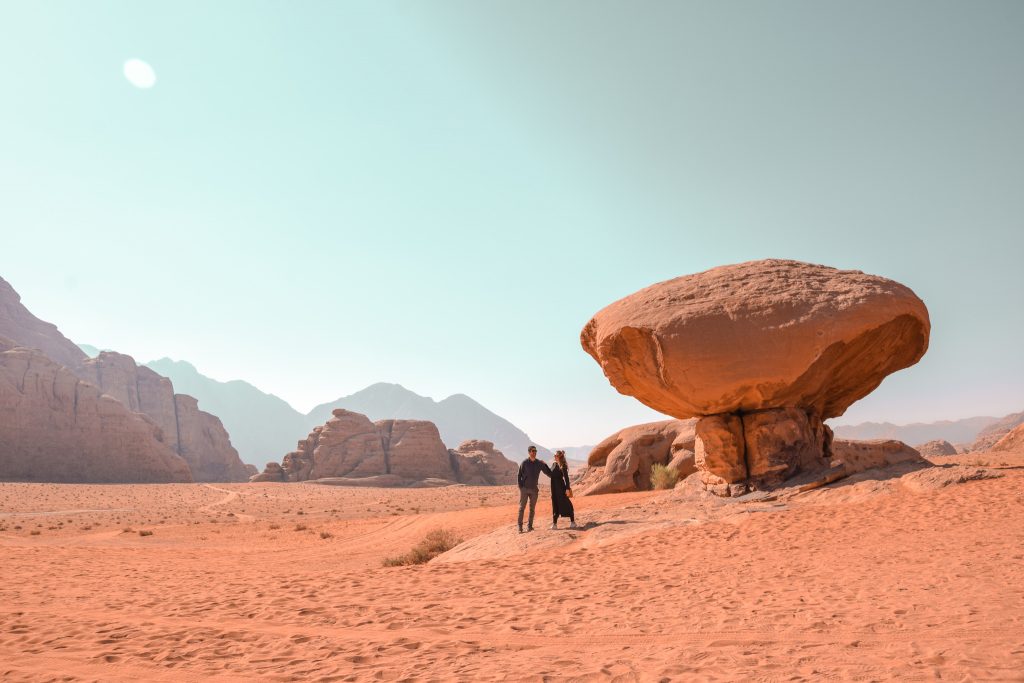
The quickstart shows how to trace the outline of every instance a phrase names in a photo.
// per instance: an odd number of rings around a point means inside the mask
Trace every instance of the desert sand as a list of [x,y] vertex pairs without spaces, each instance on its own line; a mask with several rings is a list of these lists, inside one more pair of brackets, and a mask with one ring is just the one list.
[[[749,503],[687,495],[683,483],[675,491],[614,494],[576,499],[582,531],[546,530],[550,502],[540,497],[537,532],[514,534],[515,494],[513,487],[452,487],[436,489],[361,489],[302,484],[204,484],[110,485],[0,484],[0,679],[13,681],[226,680],[889,680],[1024,680],[1024,451],[933,458],[942,467],[900,477],[867,473],[817,490]],[[468,542],[425,566],[383,568],[383,558],[403,553],[436,526],[452,529]],[[963,471],[997,477],[952,484]]]

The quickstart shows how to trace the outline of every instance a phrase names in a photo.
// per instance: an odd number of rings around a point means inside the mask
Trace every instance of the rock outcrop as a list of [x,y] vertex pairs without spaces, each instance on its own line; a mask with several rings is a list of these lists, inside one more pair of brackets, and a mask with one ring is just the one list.
[[971,452],[988,451],[1005,436],[1019,425],[1024,424],[1024,412],[1007,415],[979,432],[976,439],[970,446],[968,450]]
[[247,481],[248,474],[219,419],[198,409],[195,399],[182,394],[175,394],[171,381],[144,367],[139,367],[131,356],[109,351],[102,352],[95,358],[90,358],[52,324],[38,319],[21,302],[19,296],[7,282],[0,277],[0,336],[7,337],[19,346],[37,349],[59,365],[65,366],[80,378],[121,403],[130,411],[144,414],[161,429],[164,443],[187,461],[195,481]]
[[517,479],[518,465],[505,457],[489,440],[466,440],[456,448],[449,451],[457,482],[469,485],[507,485],[516,484]]
[[1020,424],[1011,430],[992,446],[990,450],[995,452],[1008,451],[1024,451],[1024,424]]
[[62,334],[54,324],[38,319],[22,304],[20,296],[8,282],[0,276],[0,336],[19,346],[37,349],[57,364],[74,368],[87,358],[86,354],[76,345]]
[[303,440],[299,442],[296,450],[286,455],[281,464],[269,463],[263,473],[256,475],[251,481],[355,480],[374,477],[385,485],[413,485],[420,482],[441,481],[477,484],[514,483],[517,466],[509,461],[488,441],[467,441],[453,451],[446,449],[434,424],[428,421],[416,420],[380,420],[372,423],[365,415],[342,409],[335,409],[330,420],[315,429]]
[[223,425],[217,417],[199,409],[196,398],[183,394],[175,394],[170,380],[143,366],[138,366],[132,356],[104,350],[95,358],[86,359],[74,370],[79,376],[101,388],[103,392],[117,399],[133,411],[144,413],[163,429],[169,445],[189,464],[194,480],[204,482],[228,482],[249,480],[249,476]]
[[590,495],[651,489],[650,471],[654,464],[666,465],[676,469],[681,480],[695,471],[694,458],[696,420],[669,420],[626,427],[606,438],[593,449],[588,457],[588,467],[579,475],[573,489],[581,495]]
[[613,387],[657,410],[681,419],[698,417],[695,462],[705,486],[722,495],[739,495],[750,489],[770,488],[799,473],[828,467],[832,434],[823,420],[841,415],[852,403],[870,393],[888,374],[916,363],[927,350],[931,323],[924,303],[906,286],[880,277],[794,261],[766,260],[727,266],[653,285],[606,307],[589,321],[580,335],[583,348],[598,362]]
[[836,439],[832,445],[832,467],[843,466],[846,476],[871,469],[882,468],[898,465],[911,465],[917,467],[926,467],[931,466],[917,450],[900,441],[894,440],[877,440],[859,441]]
[[11,340],[0,339],[0,480],[17,481],[103,483],[184,482],[193,481],[188,466],[166,443],[163,430],[142,414],[132,412],[120,402],[80,379],[69,369],[51,360],[41,350],[18,346]]
[[920,444],[914,447],[921,455],[926,457],[955,455],[958,453],[957,448],[945,440],[939,439]]

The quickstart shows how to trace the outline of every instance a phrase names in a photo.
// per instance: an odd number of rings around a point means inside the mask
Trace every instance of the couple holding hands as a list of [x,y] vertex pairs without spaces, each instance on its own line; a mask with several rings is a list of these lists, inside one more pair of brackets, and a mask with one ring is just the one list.
[[579,528],[575,521],[573,504],[570,499],[572,495],[566,458],[563,450],[556,451],[554,455],[554,464],[551,468],[544,461],[537,459],[537,448],[531,445],[528,449],[528,457],[520,464],[518,472],[518,483],[520,494],[518,517],[518,533],[524,533],[523,522],[525,508],[529,503],[529,513],[527,531],[533,531],[534,514],[539,492],[539,477],[542,472],[551,478],[551,492],[553,520],[550,529],[557,529],[557,523],[560,516],[570,518],[570,530]]

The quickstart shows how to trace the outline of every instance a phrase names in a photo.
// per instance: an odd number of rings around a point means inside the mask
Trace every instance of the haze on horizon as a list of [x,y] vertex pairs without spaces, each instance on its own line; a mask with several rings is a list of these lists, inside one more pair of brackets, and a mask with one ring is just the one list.
[[243,379],[303,410],[384,380],[436,399],[466,393],[547,445],[594,443],[621,426],[660,418],[631,398],[618,395],[578,344],[579,329],[601,307],[651,283],[725,264],[766,257],[798,259],[882,275],[910,286],[930,307],[931,348],[919,364],[892,376],[839,420],[908,422],[1003,414],[1024,409],[1024,268],[1024,82],[1024,3],[583,3],[536,4],[438,1],[433,3],[111,2],[8,3],[0,7],[0,90],[9,106],[0,107],[0,274],[18,290],[28,308],[76,341],[131,354],[141,362],[169,356],[219,380]]

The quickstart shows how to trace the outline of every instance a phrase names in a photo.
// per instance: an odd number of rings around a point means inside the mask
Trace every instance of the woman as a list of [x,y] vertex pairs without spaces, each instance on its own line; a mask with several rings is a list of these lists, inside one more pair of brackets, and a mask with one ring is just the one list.
[[557,523],[560,516],[570,518],[570,529],[577,529],[574,516],[574,509],[570,499],[571,491],[567,461],[563,450],[558,450],[554,455],[554,463],[551,469],[551,490],[553,521],[550,529],[557,529]]

